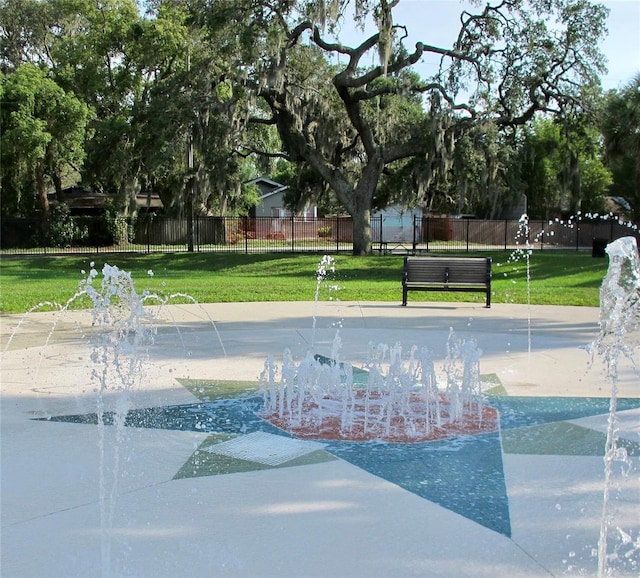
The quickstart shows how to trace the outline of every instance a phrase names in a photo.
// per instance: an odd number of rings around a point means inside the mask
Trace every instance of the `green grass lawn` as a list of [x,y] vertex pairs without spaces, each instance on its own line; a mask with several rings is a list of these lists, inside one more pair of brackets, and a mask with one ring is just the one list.
[[[99,272],[106,263],[131,272],[138,294],[146,290],[166,298],[177,293],[187,294],[200,303],[217,302],[274,301],[313,301],[316,290],[316,272],[321,259],[321,255],[291,254],[180,253],[158,254],[108,254],[93,256],[34,257],[3,257],[0,263],[0,313],[23,313],[41,303],[50,302],[64,305],[77,290],[80,282],[87,277],[92,261]],[[526,259],[512,260],[509,253],[495,252],[481,254],[493,258],[492,303],[523,303],[565,305],[598,306],[600,285],[608,267],[608,259],[593,258],[589,252],[575,252],[544,251],[531,254],[528,275]],[[338,254],[335,258],[335,272],[322,283],[319,298],[323,300],[401,302],[402,256],[356,257]],[[484,301],[483,293],[458,293],[412,292],[409,301]],[[72,307],[89,307],[88,300],[77,300]],[[527,289],[527,274],[531,280],[529,297]]]

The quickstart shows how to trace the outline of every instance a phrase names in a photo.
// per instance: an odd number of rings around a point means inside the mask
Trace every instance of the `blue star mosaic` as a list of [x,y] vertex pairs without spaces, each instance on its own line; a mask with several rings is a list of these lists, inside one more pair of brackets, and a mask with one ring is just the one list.
[[[208,451],[215,445],[256,431],[280,436],[293,437],[257,416],[263,400],[256,393],[256,384],[241,382],[179,380],[183,385],[202,400],[198,403],[129,410],[124,425],[134,427],[205,432],[211,434],[174,477],[178,478],[224,474],[276,467],[291,467],[339,458],[507,537],[511,536],[509,503],[503,468],[503,454],[582,455],[604,455],[605,434],[569,422],[580,418],[608,413],[610,400],[606,398],[554,397],[508,397],[499,386],[487,394],[486,403],[499,411],[500,431],[410,444],[379,442],[324,441],[324,448],[275,466]],[[54,416],[48,420],[91,424],[97,424],[97,414]],[[617,411],[640,408],[640,398],[622,398],[617,400]],[[618,443],[624,445],[630,455],[640,455],[640,443],[622,439]],[[104,423],[113,424],[113,414],[103,416]]]

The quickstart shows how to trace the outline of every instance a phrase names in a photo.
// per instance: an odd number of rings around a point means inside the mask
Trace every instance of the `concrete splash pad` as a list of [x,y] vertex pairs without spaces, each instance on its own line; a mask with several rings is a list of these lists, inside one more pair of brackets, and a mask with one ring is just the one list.
[[[426,343],[436,352],[450,326],[460,335],[474,336],[483,352],[480,366],[501,416],[500,432],[438,441],[407,452],[408,444],[323,442],[307,451],[249,436],[253,433],[283,436],[276,428],[254,427],[251,385],[255,383],[266,357],[288,347],[302,357],[311,341],[310,303],[206,305],[222,337],[228,356],[222,357],[215,333],[200,307],[174,306],[151,348],[149,377],[131,396],[132,410],[120,447],[121,468],[110,535],[111,557],[107,565],[102,561],[97,439],[92,392],[84,391],[81,376],[86,364],[87,345],[74,320],[43,348],[52,320],[45,314],[35,314],[2,357],[2,576],[399,576],[512,576],[595,575],[595,549],[600,521],[602,490],[602,437],[606,428],[607,388],[601,368],[588,366],[589,356],[583,348],[597,335],[597,309],[495,306],[490,311],[476,304],[413,304],[408,308],[386,303],[320,304],[315,341],[320,350],[329,348],[338,321],[347,356],[357,364],[367,341]],[[636,469],[625,480],[619,510],[621,527],[638,534],[638,476],[639,410],[637,378],[629,368],[621,377],[621,431]],[[2,318],[3,344],[17,318]],[[232,442],[242,451],[215,451],[215,445]],[[276,449],[281,453],[266,463],[262,455]],[[529,325],[532,332],[532,352],[527,351]],[[90,331],[78,313],[78,326]]]

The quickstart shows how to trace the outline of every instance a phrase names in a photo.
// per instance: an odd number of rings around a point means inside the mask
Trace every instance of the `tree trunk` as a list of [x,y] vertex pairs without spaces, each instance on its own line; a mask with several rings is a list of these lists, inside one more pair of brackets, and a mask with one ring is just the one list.
[[366,256],[372,254],[372,246],[371,225],[370,220],[371,214],[370,210],[365,208],[355,212],[352,216],[353,224],[353,255],[358,256]]
[[60,203],[65,201],[62,189],[62,181],[60,175],[55,171],[51,176],[55,188],[56,196],[56,200]]
[[42,167],[38,167],[36,170],[36,183],[40,208],[42,213],[42,217],[43,221],[48,221],[50,213],[50,208],[46,188],[45,178],[44,171]]
[[41,212],[40,229],[41,241],[43,246],[45,246],[49,237],[49,229],[50,207],[47,194],[44,171],[42,167],[38,166],[36,169],[36,185]]
[[351,194],[351,203],[344,205],[349,207],[353,222],[353,256],[364,256],[372,254],[371,213],[374,196],[384,165],[382,154],[372,154],[363,168],[362,173],[357,185]]

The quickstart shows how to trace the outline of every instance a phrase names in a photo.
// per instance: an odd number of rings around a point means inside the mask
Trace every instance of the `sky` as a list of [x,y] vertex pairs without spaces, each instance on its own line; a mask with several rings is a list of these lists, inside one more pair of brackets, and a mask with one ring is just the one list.
[[608,21],[608,36],[601,45],[602,50],[608,58],[609,73],[603,79],[603,85],[605,89],[622,87],[630,81],[636,74],[640,73],[640,0],[611,0],[603,3],[610,9]]
[[[610,11],[607,24],[608,35],[601,44],[601,49],[607,58],[608,73],[601,78],[604,90],[624,87],[640,70],[640,0],[600,0]],[[410,48],[419,40],[429,44],[448,48],[453,44],[459,30],[459,16],[467,3],[462,0],[401,0],[393,12],[395,24],[405,24],[410,35],[406,45]],[[342,42],[353,45],[349,38],[362,39],[362,35],[353,36],[352,24],[346,24],[340,37]],[[415,67],[419,73],[422,67],[428,71],[429,62],[425,59],[421,65]],[[438,62],[437,58],[431,57],[434,64]]]

